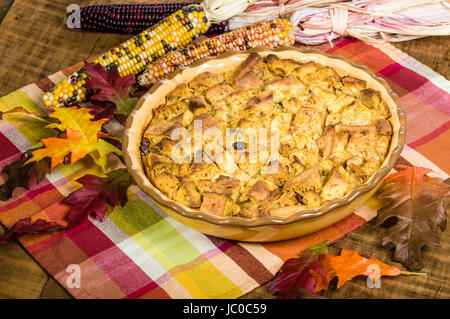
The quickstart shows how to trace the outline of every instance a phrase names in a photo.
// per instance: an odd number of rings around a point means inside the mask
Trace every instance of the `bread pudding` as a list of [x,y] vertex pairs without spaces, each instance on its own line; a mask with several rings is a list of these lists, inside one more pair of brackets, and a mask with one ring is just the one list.
[[388,152],[392,133],[389,108],[382,98],[380,92],[366,86],[366,82],[314,61],[304,63],[289,59],[281,59],[272,53],[264,57],[253,53],[234,70],[222,73],[203,72],[188,82],[179,85],[166,97],[164,103],[153,109],[152,119],[143,133],[140,148],[145,173],[152,184],[170,199],[193,209],[219,216],[236,216],[248,218],[267,216],[285,217],[302,210],[315,209],[330,201],[341,198],[366,181],[380,168]]

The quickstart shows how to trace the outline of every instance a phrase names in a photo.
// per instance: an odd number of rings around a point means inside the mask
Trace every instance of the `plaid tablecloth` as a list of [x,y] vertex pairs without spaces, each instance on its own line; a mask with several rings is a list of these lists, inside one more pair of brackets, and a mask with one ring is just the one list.
[[[181,224],[166,215],[136,185],[129,188],[130,201],[123,207],[115,207],[101,223],[93,219],[69,232],[46,234],[26,235],[20,238],[20,242],[33,257],[76,298],[236,298],[271,280],[280,267],[284,260],[295,256],[302,250],[312,244],[328,240],[335,241],[377,215],[375,211],[366,206],[360,208],[347,218],[324,230],[301,238],[275,243],[241,243],[207,236]],[[365,64],[388,81],[394,91],[399,95],[408,120],[407,144],[399,161],[403,163],[431,168],[436,176],[447,178],[450,170],[450,94],[450,82],[417,61],[390,45],[384,44],[374,47],[357,40],[344,39],[335,42],[333,47],[324,44],[321,49],[333,54],[345,56],[358,63]],[[69,207],[61,203],[62,199],[81,186],[73,180],[97,169],[87,159],[72,165],[58,167],[38,185],[31,185],[30,190],[17,189],[12,199],[6,202],[0,202],[0,222],[9,227],[22,218],[29,217],[50,220],[63,224]],[[0,168],[20,158],[21,153],[34,146],[41,132],[32,127],[2,120],[0,124]],[[0,98],[0,112],[19,106],[38,113],[43,113],[41,98],[45,90],[75,70],[80,64],[66,69]],[[73,287],[72,275],[75,268],[69,265],[78,265],[81,276],[80,287]]]

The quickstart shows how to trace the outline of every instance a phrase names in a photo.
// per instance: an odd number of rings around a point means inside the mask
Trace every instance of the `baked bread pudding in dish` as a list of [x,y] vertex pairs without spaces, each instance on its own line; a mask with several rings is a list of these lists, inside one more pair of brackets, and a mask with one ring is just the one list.
[[252,52],[245,61],[232,71],[223,73],[203,72],[187,83],[180,84],[165,98],[165,102],[152,110],[153,116],[142,136],[140,148],[145,173],[152,184],[170,199],[193,209],[219,216],[236,216],[248,218],[267,216],[286,217],[299,211],[318,208],[328,202],[341,198],[366,181],[380,168],[388,153],[392,132],[389,109],[379,91],[366,87],[365,81],[346,74],[340,70],[311,61],[302,63],[291,59],[282,59],[273,54],[264,57]]

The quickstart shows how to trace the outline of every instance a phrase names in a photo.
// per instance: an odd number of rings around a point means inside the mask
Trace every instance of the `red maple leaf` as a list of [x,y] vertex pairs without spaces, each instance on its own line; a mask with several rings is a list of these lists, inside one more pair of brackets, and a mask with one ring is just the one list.
[[319,258],[321,254],[327,251],[327,248],[330,243],[328,240],[320,244],[313,245],[306,249],[299,258],[292,258],[287,260],[282,266],[278,274],[274,279],[271,284],[269,291],[276,292],[279,299],[293,299],[297,297],[299,289],[304,288],[312,295],[314,295],[315,287],[317,282],[312,272],[317,276],[321,276],[325,277],[325,272],[322,264]]
[[89,90],[94,90],[96,93],[89,98],[94,101],[105,101],[114,103],[116,107],[115,111],[117,114],[128,115],[136,104],[138,98],[130,97],[130,89],[132,85],[136,83],[136,78],[133,74],[123,77],[120,76],[117,66],[112,67],[109,71],[105,70],[102,65],[85,62],[87,72],[92,78],[84,84],[84,87]]
[[49,232],[52,231],[59,231],[66,228],[54,222],[49,222],[45,220],[41,219],[37,219],[35,222],[31,223],[31,218],[24,218],[15,223],[9,232],[3,235],[0,235],[0,243],[5,245],[15,238],[23,234],[27,233],[32,234],[39,233],[45,231]]
[[312,295],[314,295],[314,291],[316,284],[316,280],[311,273],[311,269],[316,274],[324,276],[325,274],[322,264],[317,256],[313,256],[309,254],[304,254],[298,258],[292,258],[286,261],[281,268],[279,273],[272,282],[269,291],[276,292],[279,299],[295,299],[298,295],[299,288],[304,288]]
[[126,169],[118,169],[107,173],[107,178],[103,178],[93,175],[86,175],[76,181],[84,186],[69,195],[63,202],[72,206],[66,218],[69,223],[69,229],[77,225],[83,224],[91,213],[101,221],[108,210],[108,204],[112,206],[119,205],[123,206],[127,200],[127,189],[130,184],[130,177]]

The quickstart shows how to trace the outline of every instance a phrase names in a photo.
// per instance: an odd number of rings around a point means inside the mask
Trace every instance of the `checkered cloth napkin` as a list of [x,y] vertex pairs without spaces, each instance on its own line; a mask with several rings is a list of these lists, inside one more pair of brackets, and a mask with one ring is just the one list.
[[[376,212],[364,205],[347,218],[326,229],[304,237],[277,243],[241,243],[207,236],[177,222],[161,211],[150,198],[134,185],[130,189],[130,201],[123,207],[115,207],[102,222],[92,219],[83,225],[66,232],[26,235],[18,239],[27,251],[76,298],[236,298],[271,280],[284,261],[312,244],[328,240],[335,241],[362,225],[375,216]],[[343,39],[334,43],[333,47],[327,44],[319,47],[327,52],[347,57],[357,63],[366,65],[388,81],[393,90],[399,95],[408,120],[407,144],[399,161],[403,163],[431,168],[438,177],[447,178],[450,170],[450,120],[450,82],[389,44],[384,44],[374,47],[357,40]],[[18,189],[9,201],[0,203],[0,222],[8,228],[22,218],[28,217],[45,219],[63,223],[69,207],[61,203],[62,199],[81,186],[73,181],[85,174],[92,173],[95,168],[87,159],[71,165],[58,167],[38,185],[31,185],[30,190]],[[33,127],[9,123],[4,120],[0,122],[0,168],[20,158],[21,153],[32,147],[41,133]],[[0,98],[0,112],[19,106],[43,114],[42,95],[52,84],[61,80],[82,64],[66,69]],[[73,264],[78,265],[81,275],[80,288],[74,286],[71,277]]]

